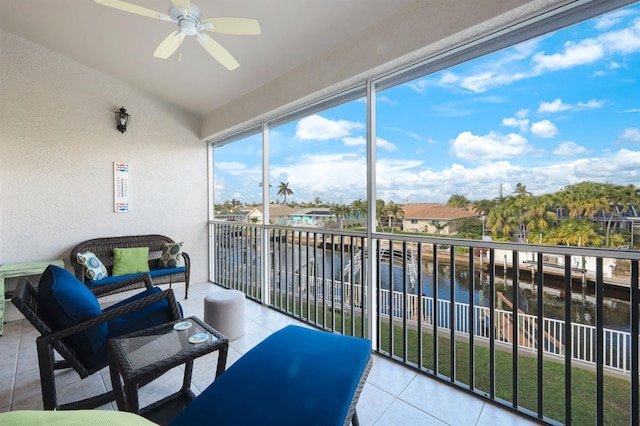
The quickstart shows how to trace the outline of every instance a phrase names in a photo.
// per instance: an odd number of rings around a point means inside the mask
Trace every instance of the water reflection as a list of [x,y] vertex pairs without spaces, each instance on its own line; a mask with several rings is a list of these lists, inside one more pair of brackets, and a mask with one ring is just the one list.
[[[388,262],[381,262],[379,271],[381,288],[388,290],[392,281],[394,291],[403,291],[404,286],[409,294],[417,294],[419,280],[421,281],[422,295],[433,298],[436,290],[438,299],[443,300],[451,300],[451,285],[453,281],[453,296],[456,302],[468,304],[473,294],[474,305],[489,306],[490,295],[489,274],[485,271],[474,271],[473,278],[467,265],[457,265],[452,269],[448,263],[438,264],[437,274],[434,274],[434,262],[424,260],[420,262],[419,276],[411,277],[405,274],[402,267],[394,265],[390,274]],[[312,247],[282,244],[271,253],[271,262],[275,270],[280,272],[277,276],[278,282],[292,284],[292,274],[302,273],[327,279],[340,280],[343,275],[348,276],[345,280],[359,283],[361,274],[348,266],[353,259],[356,264],[355,255]],[[572,290],[571,315],[572,321],[579,324],[595,325],[595,295],[592,287],[583,287]],[[629,332],[630,303],[605,292],[604,303],[604,327]],[[562,287],[552,282],[544,285],[543,300],[544,317],[553,319],[564,320],[565,294]],[[518,307],[522,312],[537,316],[539,290],[530,280],[520,278],[518,285]],[[500,291],[509,302],[513,302],[513,282],[509,275],[495,274],[496,295]],[[243,263],[253,258],[259,267],[260,256],[244,256],[240,259],[233,260],[230,253],[228,261]],[[507,310],[512,310],[507,306],[496,296],[497,307]],[[260,248],[250,248],[258,253]],[[437,279],[434,286],[434,275]]]

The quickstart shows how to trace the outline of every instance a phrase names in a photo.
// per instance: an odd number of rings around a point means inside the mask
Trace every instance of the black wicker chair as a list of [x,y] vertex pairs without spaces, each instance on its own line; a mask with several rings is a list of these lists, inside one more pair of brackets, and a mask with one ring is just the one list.
[[[95,408],[116,399],[112,391],[77,401],[59,405],[57,399],[55,379],[55,370],[67,368],[73,368],[79,375],[82,380],[107,366],[109,362],[105,361],[98,365],[88,368],[80,360],[69,345],[65,343],[64,339],[77,333],[94,327],[99,324],[143,308],[164,299],[168,302],[173,319],[179,320],[182,316],[174,295],[171,289],[148,296],[108,311],[92,319],[65,329],[54,331],[50,325],[39,315],[40,311],[37,299],[37,289],[26,279],[17,289],[12,302],[41,334],[36,340],[39,364],[42,394],[44,409],[82,409]],[[113,284],[100,289],[93,289],[97,297],[111,293],[120,286],[131,286],[135,282],[144,281],[143,287],[152,288],[151,278],[147,275],[143,275],[131,279]],[[54,360],[54,349],[64,359],[60,360]]]

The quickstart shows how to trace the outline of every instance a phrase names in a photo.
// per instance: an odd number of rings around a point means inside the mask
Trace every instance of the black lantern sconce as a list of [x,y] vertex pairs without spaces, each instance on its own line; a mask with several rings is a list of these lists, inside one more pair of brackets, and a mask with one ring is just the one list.
[[125,107],[120,107],[119,111],[115,112],[115,119],[117,126],[117,130],[123,133],[125,132],[130,121],[130,116],[126,111]]

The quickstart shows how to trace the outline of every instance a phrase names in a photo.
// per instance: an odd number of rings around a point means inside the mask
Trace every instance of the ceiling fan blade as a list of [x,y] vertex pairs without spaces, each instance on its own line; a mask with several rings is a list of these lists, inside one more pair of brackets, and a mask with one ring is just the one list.
[[237,35],[257,35],[261,34],[261,29],[258,21],[254,19],[229,17],[219,17],[215,18],[202,19],[203,24],[210,23],[212,28],[206,30],[219,33]]
[[224,66],[230,70],[236,69],[239,65],[235,58],[221,45],[206,34],[198,34],[198,41],[205,49],[212,56]]
[[191,15],[192,13],[191,7],[190,0],[172,0],[173,5],[177,8],[181,8],[185,9],[187,15]]
[[174,31],[161,42],[156,49],[153,55],[155,57],[163,59],[166,59],[172,55],[178,48],[185,38],[184,34],[178,31]]
[[165,14],[130,3],[119,0],[93,0],[98,4],[131,13],[148,17],[172,22],[171,17]]

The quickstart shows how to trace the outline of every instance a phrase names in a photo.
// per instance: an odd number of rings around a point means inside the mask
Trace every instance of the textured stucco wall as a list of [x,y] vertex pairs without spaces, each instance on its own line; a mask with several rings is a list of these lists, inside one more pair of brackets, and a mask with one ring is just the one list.
[[575,0],[480,0],[466,1],[420,0],[332,49],[252,92],[204,117],[201,134],[203,138],[219,136],[273,116],[321,97],[383,75],[486,35],[564,4],[571,3]]
[[[67,263],[70,249],[79,242],[94,237],[157,233],[185,242],[185,249],[192,257],[192,281],[206,281],[208,276],[207,215],[207,147],[199,139],[200,119],[163,103],[152,96],[0,29],[0,263],[61,258]],[[131,167],[132,212],[113,213],[113,161],[129,162]],[[116,130],[113,112],[123,105],[132,116],[129,130],[123,135]]]

